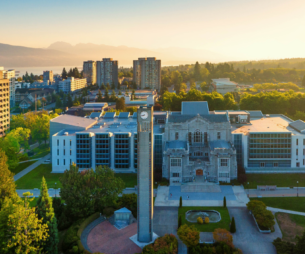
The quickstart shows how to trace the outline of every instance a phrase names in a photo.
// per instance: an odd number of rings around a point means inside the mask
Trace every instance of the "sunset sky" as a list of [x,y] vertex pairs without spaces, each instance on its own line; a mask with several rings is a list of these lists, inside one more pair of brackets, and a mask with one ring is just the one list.
[[151,1],[143,0],[54,0],[50,1],[32,0],[1,1],[1,13],[0,17],[1,27],[0,43],[33,47],[48,47],[52,42],[63,41],[74,45],[78,43],[91,43],[117,46],[122,45],[148,49],[172,47],[177,47],[203,49],[240,59],[267,59],[297,57],[305,57],[305,0],[183,0],[155,0]]

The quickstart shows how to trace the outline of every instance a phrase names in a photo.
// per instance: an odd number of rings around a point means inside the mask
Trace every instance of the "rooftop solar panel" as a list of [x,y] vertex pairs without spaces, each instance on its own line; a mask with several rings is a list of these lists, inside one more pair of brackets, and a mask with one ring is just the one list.
[[129,112],[122,112],[119,114],[119,118],[128,118],[130,114]]
[[115,112],[106,112],[104,116],[104,118],[114,118],[115,116]]

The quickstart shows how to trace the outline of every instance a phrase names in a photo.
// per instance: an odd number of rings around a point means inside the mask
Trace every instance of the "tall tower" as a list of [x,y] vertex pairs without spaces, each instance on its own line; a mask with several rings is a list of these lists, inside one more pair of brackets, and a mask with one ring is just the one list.
[[138,211],[137,223],[138,229],[137,237],[139,242],[151,242],[153,239],[153,107],[145,107],[143,106],[138,109],[137,114],[137,127],[138,149],[137,153],[138,157],[138,169],[137,173],[138,195],[137,201]]

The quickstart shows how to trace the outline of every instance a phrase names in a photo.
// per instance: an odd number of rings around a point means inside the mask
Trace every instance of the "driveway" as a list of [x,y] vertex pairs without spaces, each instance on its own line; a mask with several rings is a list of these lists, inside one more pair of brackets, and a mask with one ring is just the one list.
[[230,217],[234,216],[236,224],[236,232],[233,236],[235,246],[243,251],[243,254],[276,254],[276,250],[272,243],[274,239],[278,237],[282,238],[282,234],[277,223],[276,222],[275,228],[275,232],[268,234],[261,234],[258,230],[252,217],[247,209],[248,208],[228,208]]

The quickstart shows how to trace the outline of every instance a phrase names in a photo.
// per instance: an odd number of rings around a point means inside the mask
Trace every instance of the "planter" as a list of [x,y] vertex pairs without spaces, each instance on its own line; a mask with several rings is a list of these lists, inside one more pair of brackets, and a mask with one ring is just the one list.
[[271,233],[271,232],[270,228],[269,230],[264,230],[260,229],[260,228],[253,214],[252,215],[252,211],[251,214],[259,231],[260,233],[267,234]]

